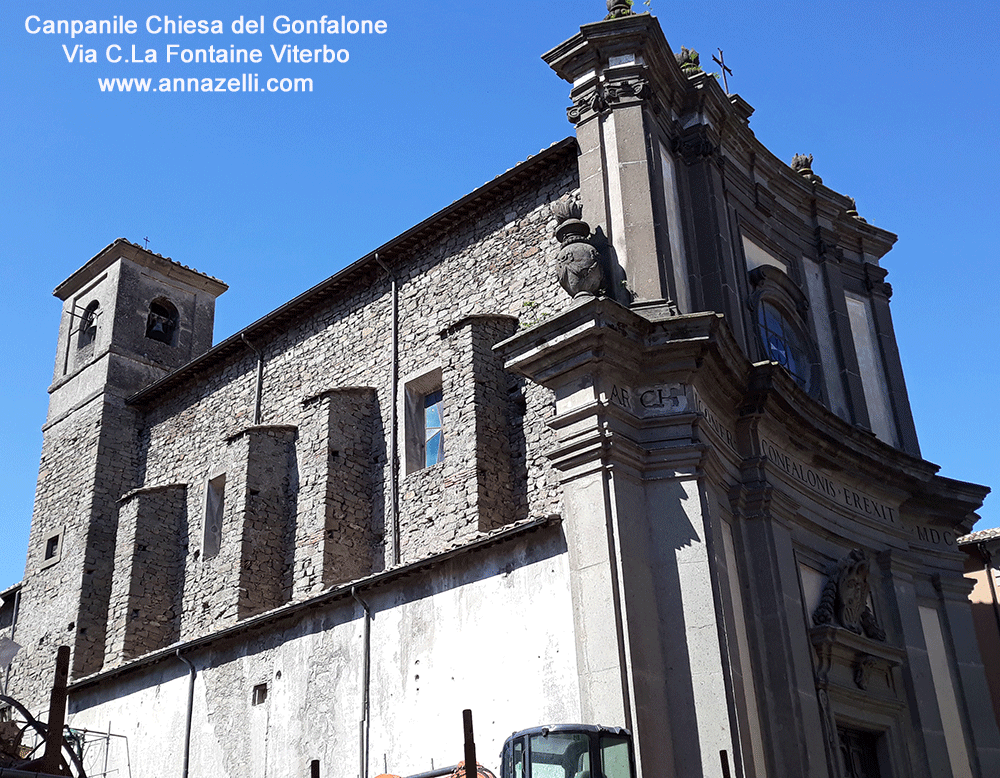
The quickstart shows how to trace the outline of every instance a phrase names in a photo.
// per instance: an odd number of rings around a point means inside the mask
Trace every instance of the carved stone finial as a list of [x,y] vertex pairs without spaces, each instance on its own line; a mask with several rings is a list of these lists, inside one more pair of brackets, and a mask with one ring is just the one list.
[[633,0],[607,0],[606,5],[608,13],[605,19],[608,20],[627,16],[634,15],[634,11],[632,10]]
[[555,257],[558,278],[562,287],[574,298],[592,296],[603,286],[603,274],[600,264],[600,256],[597,250],[590,242],[590,226],[582,220],[582,207],[575,197],[567,196],[553,204],[553,213],[557,221],[555,236],[562,245]]
[[681,53],[675,53],[675,58],[685,76],[691,76],[702,72],[699,53],[696,50],[687,48],[682,46]]
[[856,206],[856,202],[853,197],[847,196],[851,206],[845,210],[845,215],[865,223],[868,223],[864,218],[859,215]]
[[813,160],[813,155],[794,154],[791,164],[792,169],[811,182],[822,184],[822,178],[815,174],[811,168]]
[[869,562],[864,551],[860,549],[854,549],[847,556],[840,560],[829,576],[823,591],[821,601],[813,615],[813,621],[815,625],[833,624],[878,641],[885,641],[885,633],[877,624],[874,614],[868,606],[868,599],[870,594],[869,573]]

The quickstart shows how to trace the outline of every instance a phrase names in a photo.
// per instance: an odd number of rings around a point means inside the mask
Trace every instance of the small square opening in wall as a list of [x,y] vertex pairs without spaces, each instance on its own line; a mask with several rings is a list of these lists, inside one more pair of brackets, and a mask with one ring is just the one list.
[[63,530],[59,529],[48,533],[44,536],[42,543],[43,557],[41,567],[44,568],[52,565],[56,563],[61,559],[61,555],[63,542]]
[[268,694],[268,687],[266,682],[253,686],[252,695],[252,705],[257,706],[266,702]]

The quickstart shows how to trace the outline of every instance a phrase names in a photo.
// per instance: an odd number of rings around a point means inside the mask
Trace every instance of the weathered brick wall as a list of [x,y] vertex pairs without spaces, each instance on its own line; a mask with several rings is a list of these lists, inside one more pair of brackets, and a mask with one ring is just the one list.
[[[492,365],[482,387],[462,365],[476,357],[482,371],[491,358],[488,346],[508,333],[509,324],[467,341],[462,359],[451,362],[449,340],[440,334],[462,320],[485,315],[514,316],[536,321],[570,303],[556,282],[550,261],[557,247],[550,204],[576,188],[576,168],[570,159],[566,167],[537,187],[514,192],[503,206],[491,207],[422,247],[409,260],[392,264],[399,288],[399,377],[449,363],[454,369],[444,370],[445,408],[458,396],[469,396],[468,408],[445,422],[446,465],[400,475],[400,561],[411,561],[475,535],[479,530],[518,518],[558,513],[559,491],[544,453],[552,437],[543,420],[551,413],[551,396],[535,385],[517,392],[518,383]],[[293,574],[294,598],[304,597],[333,582],[392,565],[390,472],[391,358],[391,289],[388,275],[373,264],[339,293],[322,298],[309,313],[270,334],[250,336],[253,347],[263,353],[262,423],[295,426],[301,433],[294,446],[299,480]],[[251,425],[256,389],[256,356],[248,347],[243,358],[215,368],[146,408],[146,421],[140,440],[143,484],[189,483],[188,507],[192,536],[198,538],[204,511],[203,482],[231,456],[225,440]],[[374,388],[369,451],[372,503],[365,527],[341,522],[339,549],[326,543],[317,520],[318,499],[329,500],[337,493],[316,497],[322,434],[332,435],[337,426],[331,415],[327,433],[315,432],[321,408],[303,401],[332,390],[360,386]],[[226,528],[221,552],[215,559],[200,559],[200,542],[190,542],[185,568],[183,640],[206,634],[238,619],[235,597],[240,553],[226,548],[236,530]],[[449,438],[478,429],[497,456],[486,457],[473,442],[459,461],[451,453]],[[227,522],[233,509],[231,498],[246,487],[231,479],[227,483]],[[369,565],[361,550],[368,536],[376,552]],[[481,494],[492,506],[482,524],[478,507]],[[361,410],[344,406],[339,412],[352,421]],[[361,505],[341,505],[333,511],[363,511]],[[507,488],[503,472],[511,472],[509,495],[501,498]],[[348,553],[346,541],[361,544]]]

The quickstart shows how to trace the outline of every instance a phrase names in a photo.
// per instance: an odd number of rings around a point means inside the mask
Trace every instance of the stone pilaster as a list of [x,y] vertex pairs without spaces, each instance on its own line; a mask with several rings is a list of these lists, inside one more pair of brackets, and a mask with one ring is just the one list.
[[[659,158],[660,149],[673,147],[658,118],[668,117],[682,99],[687,81],[678,67],[655,18],[647,15],[633,15],[582,26],[580,33],[542,57],[563,78],[572,84],[568,117],[577,128],[583,218],[594,227],[597,247],[605,253],[609,267],[607,294],[623,303],[666,300],[674,296],[675,264],[683,259],[673,256],[668,211],[672,205],[664,199],[677,197],[675,192],[664,192]],[[674,246],[683,244],[682,236],[674,236]]]
[[[714,571],[717,538],[706,495],[704,460],[708,448],[698,433],[692,380],[718,334],[719,317],[711,314],[675,317],[667,306],[645,309],[643,317],[601,298],[576,307],[523,335],[498,345],[510,369],[555,391],[557,447],[550,455],[560,475],[564,492],[564,523],[570,564],[583,720],[625,722],[635,735],[640,775],[679,774],[701,764],[708,775],[720,764],[720,751],[731,756],[738,747],[733,729],[722,610],[717,606],[725,596]],[[662,710],[672,711],[667,723]]]
[[910,406],[898,348],[895,336],[890,309],[891,286],[884,281],[888,271],[871,263],[866,263],[864,267],[866,283],[870,291],[873,315],[878,339],[877,345],[883,358],[892,406],[902,449],[913,456],[920,456],[919,444]]
[[475,507],[477,529],[484,532],[512,521],[513,479],[510,438],[510,376],[504,372],[503,361],[491,350],[494,345],[513,334],[518,322],[512,317],[483,315],[465,318],[444,332],[448,345],[447,365],[443,372],[448,399],[445,421],[448,456],[470,466],[469,504]]

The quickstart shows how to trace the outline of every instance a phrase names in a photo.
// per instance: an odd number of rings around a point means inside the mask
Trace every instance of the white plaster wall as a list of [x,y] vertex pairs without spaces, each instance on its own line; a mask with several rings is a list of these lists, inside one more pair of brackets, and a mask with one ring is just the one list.
[[[388,770],[405,776],[462,760],[462,708],[473,709],[479,761],[497,771],[502,741],[513,731],[535,725],[579,721],[580,708],[567,559],[559,532],[546,529],[500,547],[483,550],[361,594],[371,608],[370,776]],[[348,597],[265,631],[250,632],[233,641],[184,653],[197,666],[191,752],[191,778],[292,778],[308,774],[310,760],[320,759],[322,776],[359,776],[364,622],[360,605]],[[155,778],[180,774],[188,685],[187,667],[172,657],[149,669],[73,695],[69,725],[128,736],[132,778]],[[123,751],[111,752],[109,768],[128,776]],[[253,685],[268,683],[267,702],[251,706]],[[96,746],[91,757],[104,762]]]

